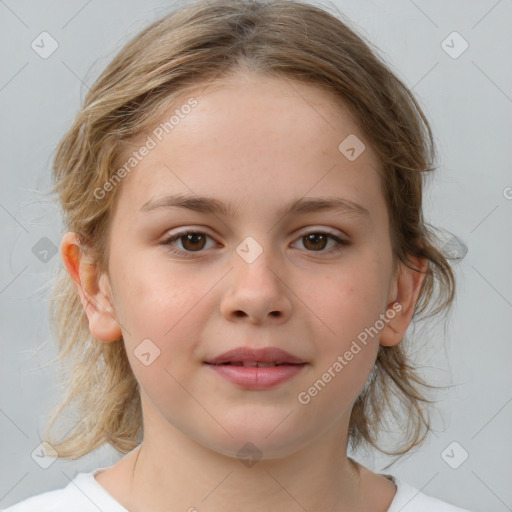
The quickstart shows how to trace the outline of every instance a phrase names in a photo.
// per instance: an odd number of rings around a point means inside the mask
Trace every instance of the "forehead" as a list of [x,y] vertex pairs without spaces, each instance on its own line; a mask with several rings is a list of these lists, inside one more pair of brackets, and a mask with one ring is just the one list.
[[[337,188],[354,201],[369,196],[374,203],[379,192],[378,160],[352,114],[342,101],[321,87],[284,78],[240,74],[222,81],[206,84],[181,94],[172,106],[152,128],[131,141],[130,150],[124,153],[124,160],[151,138],[155,145],[122,182],[123,194],[130,204],[140,207],[149,200],[170,192],[214,196],[228,203],[236,196],[240,205],[257,200],[288,202],[307,194],[335,193]],[[356,149],[363,152],[351,161],[344,152],[346,140],[360,144]]]

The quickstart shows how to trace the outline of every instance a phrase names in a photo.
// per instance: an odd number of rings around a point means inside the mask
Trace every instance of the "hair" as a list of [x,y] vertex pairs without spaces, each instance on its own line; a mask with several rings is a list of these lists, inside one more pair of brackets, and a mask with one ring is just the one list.
[[[110,221],[122,183],[99,200],[93,192],[111,179],[129,142],[149,129],[169,107],[201,84],[216,83],[238,71],[251,72],[320,86],[350,109],[380,161],[379,176],[389,214],[391,244],[395,265],[400,262],[415,270],[410,257],[425,258],[428,263],[412,321],[448,312],[455,296],[455,276],[432,228],[423,218],[422,195],[425,180],[435,168],[436,150],[429,122],[411,91],[396,77],[374,47],[346,23],[323,8],[296,0],[249,1],[239,0],[202,0],[184,5],[148,26],[122,48],[89,90],[72,125],[58,145],[53,164],[53,192],[58,195],[66,228],[76,233],[82,249],[92,258],[100,272],[108,274]],[[123,454],[139,445],[144,434],[138,383],[127,360],[123,338],[109,343],[93,338],[75,284],[62,265],[55,278],[51,299],[51,323],[58,341],[58,360],[66,359],[66,392],[46,428],[45,436],[61,458],[77,459],[107,443]],[[363,443],[389,455],[403,454],[422,443],[431,427],[427,407],[432,403],[417,387],[435,388],[420,377],[419,368],[412,363],[403,341],[395,346],[380,346],[372,374],[354,403],[349,424],[349,445],[354,450]],[[393,412],[393,397],[405,406],[405,414],[398,419],[403,425],[404,442],[393,451],[386,451],[377,444],[387,410]],[[79,415],[65,435],[52,438],[53,423],[72,405]]]

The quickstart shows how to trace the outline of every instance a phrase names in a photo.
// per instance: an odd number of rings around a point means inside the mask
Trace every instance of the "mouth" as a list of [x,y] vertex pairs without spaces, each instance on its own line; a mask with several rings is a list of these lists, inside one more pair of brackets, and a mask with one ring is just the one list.
[[278,362],[272,362],[250,361],[237,361],[235,362],[211,363],[206,362],[206,364],[217,366],[228,366],[249,367],[267,368],[283,366],[303,366],[308,363],[300,363]]
[[270,346],[259,348],[254,348],[247,346],[242,346],[223,353],[211,359],[204,361],[208,364],[219,365],[225,365],[251,367],[269,367],[289,365],[301,365],[306,364],[306,361],[279,348]]
[[309,363],[296,356],[276,347],[252,348],[247,346],[237,348],[224,353],[210,360],[203,362],[216,374],[230,383],[247,390],[259,391],[272,389],[300,374]]

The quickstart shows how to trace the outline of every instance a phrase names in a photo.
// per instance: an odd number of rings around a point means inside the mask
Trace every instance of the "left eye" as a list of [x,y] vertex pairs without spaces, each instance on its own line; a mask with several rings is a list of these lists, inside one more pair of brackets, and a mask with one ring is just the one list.
[[[341,248],[336,246],[341,246],[348,245],[350,243],[330,233],[324,232],[312,232],[307,234],[300,237],[299,240],[303,241],[304,246],[307,246],[315,252],[322,251],[325,249],[328,239],[334,240],[336,243],[334,247],[337,249]],[[331,252],[329,250],[323,252]]]
[[[319,231],[317,232],[311,232],[301,236],[298,240],[302,242],[305,248],[310,252],[329,252],[340,249],[344,246],[350,245],[350,242],[344,240],[333,234],[326,232]],[[202,232],[189,230],[184,232],[178,233],[166,239],[162,244],[174,247],[174,242],[179,240],[182,244],[182,248],[169,248],[173,252],[183,254],[198,252],[202,251],[205,247],[207,238],[213,239],[208,235]],[[334,246],[325,251],[329,238],[335,242]]]

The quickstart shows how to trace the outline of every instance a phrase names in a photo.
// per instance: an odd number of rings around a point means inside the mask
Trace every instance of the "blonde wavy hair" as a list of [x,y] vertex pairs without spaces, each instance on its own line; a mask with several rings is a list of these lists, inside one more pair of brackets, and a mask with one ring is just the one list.
[[[432,226],[424,221],[422,209],[422,193],[426,177],[433,171],[436,152],[430,125],[411,91],[395,76],[373,46],[349,27],[349,22],[319,6],[295,0],[250,1],[238,0],[207,0],[185,4],[146,28],[123,47],[91,87],[72,125],[59,144],[54,160],[52,192],[58,196],[67,230],[76,232],[82,247],[96,263],[99,270],[108,274],[110,220],[122,183],[99,201],[93,192],[112,178],[126,144],[149,128],[183,94],[201,84],[216,81],[240,69],[319,85],[342,100],[354,115],[381,162],[381,187],[390,215],[393,258],[411,267],[410,255],[429,260],[413,318],[414,322],[449,311],[455,295],[455,277]],[[129,365],[122,338],[108,344],[92,337],[74,282],[62,265],[55,279],[50,308],[51,325],[58,341],[58,360],[64,362],[66,394],[53,412],[44,436],[62,458],[77,459],[107,443],[123,454],[133,449],[143,440],[143,424],[138,384]],[[362,393],[354,403],[349,426],[349,440],[352,450],[364,442],[389,455],[401,455],[422,443],[431,427],[427,407],[433,403],[417,387],[435,388],[419,377],[419,368],[410,361],[404,341],[396,346],[380,346],[374,369]],[[387,410],[396,414],[393,397],[403,404],[406,413],[396,419],[403,422],[404,443],[392,452],[379,447],[378,441]],[[53,437],[54,424],[69,406],[77,414],[70,429]]]

